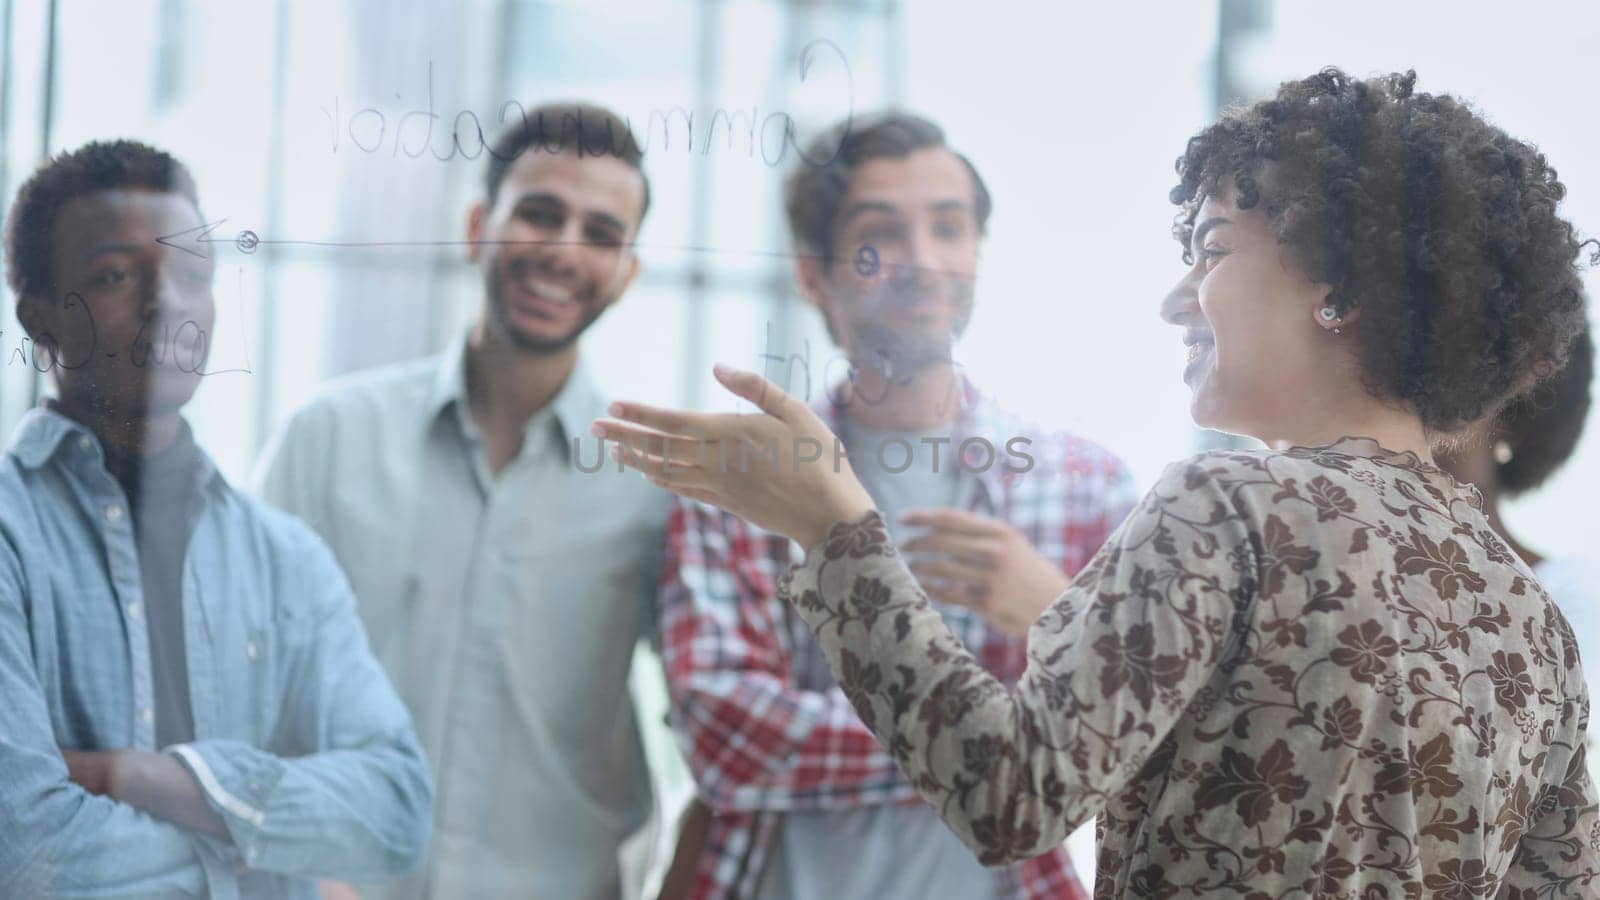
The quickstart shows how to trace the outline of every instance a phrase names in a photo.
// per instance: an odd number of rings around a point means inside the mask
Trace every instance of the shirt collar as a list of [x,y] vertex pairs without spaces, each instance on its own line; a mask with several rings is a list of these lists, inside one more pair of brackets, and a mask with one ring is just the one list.
[[430,422],[443,413],[446,409],[455,404],[465,405],[467,395],[465,365],[466,333],[457,335],[447,346],[439,358],[432,386],[424,413]]
[[594,419],[605,414],[605,401],[580,359],[551,403],[555,419],[560,430],[564,452],[571,453],[573,439],[586,435]]
[[[528,421],[530,429],[547,420],[544,412],[548,411],[560,432],[560,442],[565,452],[570,454],[573,437],[587,435],[590,423],[605,412],[605,401],[581,359],[547,407]],[[441,355],[424,413],[428,421],[432,422],[450,410],[455,410],[465,428],[472,428],[467,402],[466,369],[467,334],[463,332],[455,337]]]
[[[98,436],[85,425],[57,411],[46,402],[25,412],[7,449],[25,469],[39,470],[66,448],[77,447],[93,453],[96,467],[105,468],[105,454]],[[205,488],[223,481],[213,461],[203,448],[195,446],[196,483]],[[182,427],[193,441],[189,424],[183,420]]]

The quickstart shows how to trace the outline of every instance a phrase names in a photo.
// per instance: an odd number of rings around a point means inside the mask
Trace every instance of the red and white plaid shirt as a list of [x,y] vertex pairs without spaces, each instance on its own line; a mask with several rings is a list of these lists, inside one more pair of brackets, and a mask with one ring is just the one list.
[[[679,500],[671,515],[661,579],[662,651],[675,723],[702,799],[716,811],[690,894],[695,898],[754,897],[784,812],[923,802],[832,680],[811,634],[777,597],[776,581],[804,555],[799,545],[696,501]],[[964,405],[950,447],[958,447],[966,437],[984,437],[1001,455],[985,472],[960,474],[961,507],[1008,522],[1070,577],[1087,562],[1139,499],[1123,462],[1097,445],[1061,432],[1047,432],[1007,414],[966,384]],[[991,673],[1012,684],[1026,667],[1025,639],[1008,637],[965,609],[945,608],[945,619]],[[1064,847],[1010,868],[1019,898],[1088,898]],[[1007,441],[1020,436],[1036,462],[1026,474],[1005,471]],[[845,409],[830,402],[817,411],[838,435]],[[982,465],[982,448],[975,445],[971,469]]]

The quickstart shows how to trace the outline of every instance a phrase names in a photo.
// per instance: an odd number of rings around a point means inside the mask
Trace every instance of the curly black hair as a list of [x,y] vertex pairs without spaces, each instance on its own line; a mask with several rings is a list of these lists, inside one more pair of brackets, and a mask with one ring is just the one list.
[[1591,385],[1594,375],[1593,360],[1594,348],[1590,333],[1586,332],[1575,340],[1566,367],[1529,394],[1508,404],[1495,423],[1494,436],[1508,443],[1514,454],[1508,461],[1496,464],[1499,488],[1508,495],[1517,495],[1538,487],[1566,462],[1579,442],[1591,404]]
[[1169,197],[1181,207],[1173,232],[1185,244],[1184,263],[1193,264],[1187,241],[1203,198],[1230,190],[1239,209],[1261,206],[1280,244],[1312,281],[1332,287],[1330,302],[1339,311],[1361,310],[1354,327],[1367,391],[1411,406],[1431,433],[1446,434],[1482,419],[1560,369],[1585,317],[1578,262],[1585,243],[1555,210],[1567,191],[1537,148],[1511,137],[1450,95],[1414,92],[1415,71],[1360,80],[1329,67],[1312,76],[1282,84],[1273,97],[1226,113],[1190,139],[1176,167],[1181,180]]
[[69,199],[106,190],[137,188],[176,193],[199,205],[194,179],[186,167],[169,153],[134,140],[94,141],[53,157],[32,174],[20,188],[7,218],[4,240],[7,281],[19,301],[27,298],[48,296],[54,292],[52,237],[57,215]]

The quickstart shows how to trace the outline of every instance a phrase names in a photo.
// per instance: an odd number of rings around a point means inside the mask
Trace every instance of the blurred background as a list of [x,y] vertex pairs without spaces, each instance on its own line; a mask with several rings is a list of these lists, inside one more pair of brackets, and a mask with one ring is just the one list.
[[[213,370],[189,412],[198,435],[230,476],[241,480],[271,430],[332,375],[437,352],[475,315],[480,279],[459,246],[327,246],[331,243],[460,241],[483,175],[472,122],[492,134],[510,104],[583,97],[611,107],[651,133],[645,161],[655,197],[641,236],[644,271],[633,290],[584,340],[589,363],[612,395],[708,408],[732,407],[708,375],[713,360],[759,367],[762,354],[810,353],[817,374],[834,351],[817,317],[794,292],[778,187],[795,159],[775,138],[789,115],[801,141],[844,115],[900,105],[934,118],[983,173],[996,199],[973,323],[957,354],[977,382],[1012,407],[1093,438],[1122,456],[1147,485],[1168,461],[1217,442],[1188,423],[1179,333],[1157,320],[1157,303],[1182,270],[1166,197],[1184,140],[1227,103],[1260,97],[1281,81],[1333,63],[1359,75],[1416,68],[1421,89],[1467,97],[1507,130],[1542,147],[1571,191],[1563,211],[1587,234],[1600,233],[1600,122],[1587,89],[1600,36],[1600,3],[1308,3],[1248,0],[1058,4],[869,0],[476,0],[432,3],[372,0],[219,4],[170,0],[0,0],[0,198],[8,206],[18,184],[47,154],[97,138],[132,136],[170,149],[195,171],[218,262]],[[1572,463],[1540,491],[1509,506],[1509,528],[1553,556],[1592,553],[1586,522],[1600,493],[1600,429],[1591,428]],[[7,433],[47,386],[14,352],[21,334],[7,297],[0,320],[0,428]],[[248,254],[232,242],[246,228],[265,241]],[[452,155],[452,126],[465,145]]]
[[[332,375],[436,352],[476,313],[478,277],[459,246],[327,247],[314,242],[458,242],[485,168],[474,136],[549,98],[592,98],[629,117],[645,141],[654,199],[641,236],[644,274],[585,341],[603,385],[618,396],[712,408],[730,405],[708,375],[715,359],[757,367],[763,354],[806,353],[818,374],[833,352],[816,315],[794,292],[778,190],[796,155],[781,148],[785,114],[802,142],[836,119],[895,104],[932,116],[981,169],[996,199],[973,323],[957,353],[981,386],[1034,417],[1081,431],[1122,455],[1147,484],[1167,461],[1216,441],[1188,423],[1178,333],[1156,319],[1156,304],[1180,271],[1166,194],[1183,141],[1221,108],[1330,63],[1362,75],[1415,67],[1421,88],[1466,96],[1511,133],[1541,145],[1571,190],[1564,212],[1589,234],[1600,229],[1600,121],[1586,101],[1590,50],[1600,42],[1600,3],[1501,4],[1344,2],[1334,7],[1264,0],[1100,3],[1042,12],[1036,5],[878,0],[520,0],[201,3],[188,0],[0,0],[0,196],[8,205],[17,185],[46,154],[96,138],[132,136],[170,148],[195,170],[218,261],[219,322],[210,368],[249,370],[210,377],[189,412],[200,436],[228,474],[242,477],[273,427]],[[1600,436],[1589,434],[1573,463],[1543,489],[1510,507],[1509,527],[1554,556],[1585,551],[1587,504],[1600,496]],[[47,384],[12,353],[21,334],[5,302],[0,333],[0,430],[7,432]],[[246,228],[267,241],[250,254],[230,243]]]

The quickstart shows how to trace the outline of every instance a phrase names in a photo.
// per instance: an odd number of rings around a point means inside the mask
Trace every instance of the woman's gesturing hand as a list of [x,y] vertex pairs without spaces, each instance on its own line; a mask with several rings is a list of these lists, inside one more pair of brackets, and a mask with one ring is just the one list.
[[842,454],[835,452],[836,437],[810,409],[759,375],[719,365],[713,369],[716,379],[734,394],[757,405],[761,414],[717,414],[657,408],[642,404],[619,402],[608,408],[612,418],[595,420],[590,434],[618,443],[612,453],[622,464],[640,470],[652,482],[681,495],[715,505],[769,531],[789,537],[808,548],[820,542],[833,524],[862,516],[875,506]]

